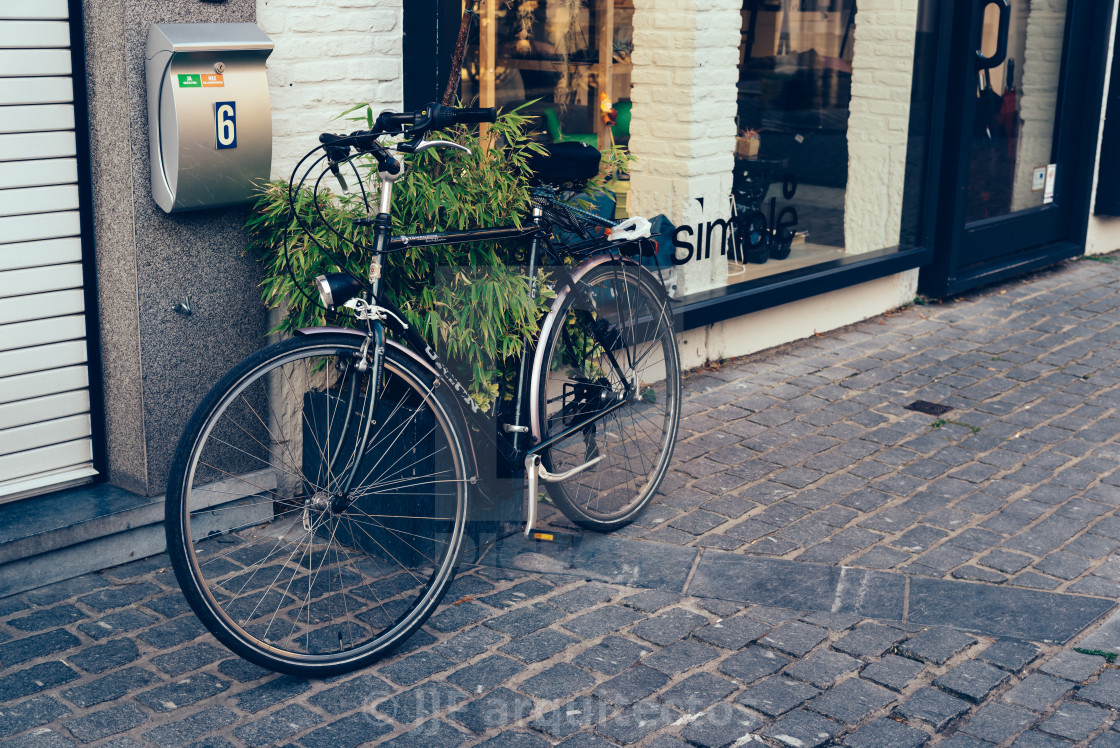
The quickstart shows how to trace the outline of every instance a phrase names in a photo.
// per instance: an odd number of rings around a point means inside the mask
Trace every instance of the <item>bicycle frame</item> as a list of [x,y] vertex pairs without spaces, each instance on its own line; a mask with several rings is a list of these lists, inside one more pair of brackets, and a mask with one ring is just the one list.
[[[379,374],[386,344],[385,327],[390,327],[408,346],[397,346],[407,352],[457,395],[462,415],[484,437],[507,468],[520,469],[527,458],[607,417],[627,403],[625,398],[545,439],[539,438],[527,449],[519,445],[522,433],[543,438],[535,412],[531,416],[532,427],[522,423],[522,397],[527,391],[526,376],[536,379],[540,364],[539,355],[533,355],[533,366],[529,368],[530,353],[527,340],[523,347],[515,391],[517,400],[513,425],[509,424],[509,437],[497,428],[497,420],[481,410],[465,386],[436,352],[428,341],[413,328],[401,322],[403,315],[391,301],[378,293],[379,270],[371,274],[374,283],[366,301],[386,310],[381,319],[372,320],[365,330],[331,327],[309,328],[298,331],[302,335],[331,331],[344,331],[369,340],[374,372]],[[413,247],[427,247],[470,242],[532,238],[529,254],[530,292],[536,297],[535,269],[543,241],[547,241],[551,229],[542,221],[539,209],[535,209],[533,224],[522,227],[511,226],[416,235],[388,236],[388,221],[378,216],[371,267],[379,267],[382,253],[376,249],[384,246],[390,251]],[[575,288],[581,276],[593,267],[609,262],[638,263],[604,252],[589,259],[567,274],[567,288],[562,290],[545,320],[550,325],[564,296]],[[375,398],[370,398],[359,448],[365,450],[369,436],[368,426],[376,407]],[[610,352],[610,346],[597,331],[591,331],[596,343],[603,347],[611,364],[622,375],[622,368]],[[349,490],[349,478],[344,485],[344,492]],[[603,249],[612,248],[604,242]]]

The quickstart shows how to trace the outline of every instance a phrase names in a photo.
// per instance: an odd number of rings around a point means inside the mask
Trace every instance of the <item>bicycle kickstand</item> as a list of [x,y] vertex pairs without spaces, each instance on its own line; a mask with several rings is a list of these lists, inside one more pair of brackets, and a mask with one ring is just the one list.
[[539,488],[539,481],[551,483],[564,481],[592,467],[604,459],[602,455],[562,473],[551,473],[543,466],[540,454],[532,454],[525,457],[525,467],[528,478],[527,499],[527,515],[524,536],[529,537],[536,522],[537,506],[537,495]]

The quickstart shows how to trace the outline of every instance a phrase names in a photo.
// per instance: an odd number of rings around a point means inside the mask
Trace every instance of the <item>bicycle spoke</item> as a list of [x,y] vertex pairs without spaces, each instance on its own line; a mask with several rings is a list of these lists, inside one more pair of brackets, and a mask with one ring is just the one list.
[[[374,526],[385,530],[396,537],[407,545],[415,552],[422,556],[432,564],[436,563],[433,559],[425,554],[403,538],[402,538],[392,529],[377,522]],[[423,536],[414,536],[418,538]]]
[[[296,462],[294,456],[292,456],[286,440],[279,439],[272,431],[252,406],[248,399],[242,394],[240,399],[253,414],[265,429],[273,443],[281,444],[284,448],[292,462],[292,469],[295,470]],[[235,420],[234,425],[240,428],[256,442],[262,446],[272,456],[274,456],[271,450],[254,437],[252,437],[249,431],[240,426],[240,422]],[[296,473],[297,477],[305,478],[297,469]]]
[[243,477],[221,469],[200,460],[199,464],[221,473],[229,477],[245,483],[257,489],[254,493],[265,492],[277,496],[279,500],[284,500],[284,496],[274,491],[255,484],[250,481],[244,479]]
[[[217,442],[241,454],[243,454],[272,468],[273,463],[250,453],[241,448],[226,441],[217,436],[211,437]],[[286,470],[287,473],[302,480],[304,477],[301,473],[296,473],[290,470]]]
[[[400,529],[393,529],[388,525],[376,521],[376,518],[358,509],[358,513],[372,522],[365,522],[355,517],[349,517],[349,521],[372,527],[379,527],[383,530],[394,534],[399,533],[434,543],[439,543],[443,545],[450,545],[447,541],[441,540],[436,537],[430,537],[427,535],[420,535]],[[419,520],[441,520],[442,517],[413,517]],[[389,517],[395,520],[403,520],[408,517]],[[412,550],[423,555],[420,550],[413,548]],[[427,559],[433,563],[436,563],[431,559]]]
[[[394,620],[393,618],[385,608],[384,604],[376,593],[365,580],[365,576],[353,561],[348,550],[344,547],[343,550],[355,571],[363,580],[363,584],[373,597],[384,614],[391,624]],[[366,556],[375,567],[380,568],[372,556],[366,553]],[[343,516],[348,524],[352,524],[352,520]],[[395,593],[400,594],[394,585],[392,585]]]
[[[208,557],[205,562],[199,564],[200,568],[205,566],[213,562],[221,560],[227,560],[229,555],[238,550],[237,546],[225,554],[217,557]],[[284,539],[284,533],[277,538],[277,543],[272,550],[274,551]],[[237,578],[241,574],[234,574],[233,579]],[[289,529],[295,525],[295,521],[289,527]],[[286,544],[291,546],[291,543]],[[269,556],[272,553],[271,550]],[[248,572],[248,569],[244,570]],[[242,591],[244,588],[243,584]]]
[[[393,530],[380,523],[370,525],[384,529],[395,534],[399,533],[420,539],[442,544],[446,546],[450,544],[446,541],[439,539],[407,532],[399,529]],[[362,524],[362,521],[353,517],[349,517],[350,521]],[[418,519],[443,519],[441,518],[430,518],[424,517]],[[369,515],[361,514],[372,519]]]
[[[271,590],[273,586],[283,573],[286,568],[288,563],[290,563],[296,552],[302,545],[303,540],[302,537],[296,545],[296,549],[292,551],[288,558],[284,563],[280,565],[280,569],[274,578],[272,584],[269,585],[262,594],[261,600],[257,604],[251,613],[246,617],[245,622],[247,622],[253,618],[260,605],[267,596],[267,592]],[[245,587],[251,579],[246,581],[246,583],[242,585],[242,588],[238,595],[243,591]],[[313,537],[313,530],[307,533],[307,537]],[[278,603],[277,611],[283,602],[283,597],[281,597],[281,603]],[[293,580],[295,575],[295,570],[292,570]]]
[[[260,520],[255,520],[244,524],[244,525],[234,527],[222,533],[222,535],[233,534],[261,524]],[[216,536],[210,535],[205,539],[211,539]],[[205,512],[210,510],[201,510]],[[292,512],[296,510],[288,510]],[[277,516],[283,516],[282,515],[275,515]]]
[[384,447],[382,455],[374,465],[370,469],[359,483],[364,483],[370,476],[380,463],[384,456],[391,453],[393,448],[404,433],[407,427],[418,415],[421,412],[418,406],[403,424],[402,422],[393,441],[388,446]]
[[[314,584],[318,577],[327,556],[327,552],[323,551],[321,559],[313,574],[308,575],[308,588],[307,596],[304,602],[295,612],[293,619],[293,631],[295,623],[299,621],[299,615],[305,606],[308,610],[307,618],[310,624]],[[328,549],[337,530],[338,522],[335,522],[331,530],[331,534],[327,542]],[[310,625],[305,636],[305,649],[310,650]]]
[[[281,598],[281,601],[273,612],[269,622],[265,629],[264,634],[265,639],[267,640],[268,633],[272,625],[275,621],[276,616],[282,606],[283,598]],[[300,561],[297,565],[297,567],[301,565],[303,559],[311,549],[311,543],[309,539],[307,547],[300,555]],[[284,592],[284,596],[287,596],[292,586],[296,579],[296,575],[294,572]],[[310,530],[307,535],[308,539],[314,536]],[[289,633],[294,630],[294,622],[293,627]],[[314,528],[314,522],[311,527]],[[303,545],[301,540],[300,546]],[[299,550],[299,545],[296,549]]]
[[419,583],[422,583],[420,579],[415,576],[410,569],[400,561],[379,542],[363,528],[359,524],[358,529],[360,530],[371,540],[389,556],[389,558],[399,565],[403,570],[411,576]]
[[403,482],[405,480],[416,480],[416,477],[411,477],[403,480],[398,485],[386,486],[385,487],[375,484],[368,490],[351,494],[356,498],[361,498],[373,495],[405,495],[404,489],[418,488],[422,486],[444,483],[463,483],[464,481],[460,479],[434,480],[426,480],[416,483],[407,484]]
[[[301,402],[299,407],[301,421],[309,427],[304,431],[310,432],[314,445],[318,452],[320,460],[320,464],[329,466],[329,461],[323,448],[317,437],[318,430],[313,422],[308,420],[305,410],[302,406]],[[303,390],[294,386],[291,380],[291,375],[286,366],[279,369],[288,383],[289,391],[294,399],[297,397],[302,401],[302,394]],[[314,488],[318,490],[322,490],[329,487],[329,481],[326,487],[320,485],[314,481],[309,481]],[[311,416],[314,418],[314,409]],[[307,374],[304,379],[308,379]]]

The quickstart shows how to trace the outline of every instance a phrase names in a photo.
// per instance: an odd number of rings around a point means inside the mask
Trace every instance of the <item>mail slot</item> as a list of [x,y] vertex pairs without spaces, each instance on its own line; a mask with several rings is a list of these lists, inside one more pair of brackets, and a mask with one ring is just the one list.
[[272,150],[272,126],[265,62],[275,45],[254,23],[200,23],[196,24],[154,24],[149,31],[146,56],[152,191],[156,203],[168,213],[239,204],[251,200],[258,183],[269,178]]

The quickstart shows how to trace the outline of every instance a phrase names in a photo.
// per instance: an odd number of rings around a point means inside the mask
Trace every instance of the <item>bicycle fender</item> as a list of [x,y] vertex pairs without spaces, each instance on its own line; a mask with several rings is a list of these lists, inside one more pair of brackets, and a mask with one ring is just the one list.
[[[402,354],[430,374],[438,382],[441,378],[440,374],[431,363],[412,350],[393,340],[385,340],[386,348],[391,348]],[[335,326],[320,326],[322,327],[301,328],[296,330],[294,334],[302,336],[313,336],[319,334],[341,334],[353,337],[358,341],[365,341],[366,334],[358,330]],[[471,463],[469,467],[472,476],[479,476],[478,462],[473,439],[467,438],[467,442],[470,450],[469,459]],[[444,398],[456,404],[456,413],[464,430],[463,433],[469,436],[466,417],[462,410],[462,404],[457,397]]]
[[[365,333],[356,329],[333,326],[315,327],[297,329],[294,334],[302,336],[310,336],[318,334],[341,334],[349,336],[361,341],[367,337]],[[402,353],[429,373],[438,378],[438,371],[428,361],[411,350],[392,340],[385,340],[386,347],[392,348]]]
[[[601,255],[592,258],[570,272],[568,283],[559,289],[549,311],[541,325],[537,341],[546,340],[555,324],[561,307],[574,286],[588,272],[598,266],[611,263],[631,265],[641,267],[639,263],[629,258],[619,258],[608,255]],[[544,351],[542,345],[536,345],[531,371],[530,388],[530,403],[537,403],[540,395],[540,372],[543,366]],[[530,407],[530,432],[536,444],[542,440],[542,426],[537,408]]]

